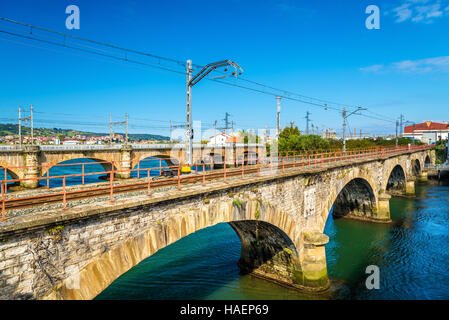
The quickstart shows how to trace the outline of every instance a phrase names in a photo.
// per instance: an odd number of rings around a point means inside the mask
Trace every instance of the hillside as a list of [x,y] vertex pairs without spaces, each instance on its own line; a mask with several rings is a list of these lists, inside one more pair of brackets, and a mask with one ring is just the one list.
[[[54,129],[46,128],[34,128],[34,136],[56,137],[59,135],[63,135],[69,137],[78,135],[91,136],[102,136],[109,135],[109,133],[97,133],[70,129],[52,128]],[[155,140],[160,141],[165,140],[169,140],[169,137],[159,135],[149,134],[128,134],[130,141],[151,140]],[[0,124],[0,136],[17,135],[19,130],[18,129],[18,124]],[[22,127],[22,133],[25,137],[25,135],[30,135],[30,127]]]

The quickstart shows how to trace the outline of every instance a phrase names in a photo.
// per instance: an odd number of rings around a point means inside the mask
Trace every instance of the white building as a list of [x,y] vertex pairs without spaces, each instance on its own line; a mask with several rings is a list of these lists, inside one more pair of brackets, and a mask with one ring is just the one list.
[[449,133],[449,125],[447,122],[443,123],[438,123],[430,121],[425,121],[427,122],[415,124],[404,127],[403,137],[407,137],[419,140],[425,143],[431,144],[436,142],[440,140],[444,140],[448,139]]
[[220,133],[211,137],[210,138],[210,143],[209,141],[208,145],[224,145],[228,139],[232,138],[232,136],[228,134],[222,133]]
[[63,145],[78,145],[79,143],[78,141],[72,140],[67,140],[69,141],[65,141],[64,140]]

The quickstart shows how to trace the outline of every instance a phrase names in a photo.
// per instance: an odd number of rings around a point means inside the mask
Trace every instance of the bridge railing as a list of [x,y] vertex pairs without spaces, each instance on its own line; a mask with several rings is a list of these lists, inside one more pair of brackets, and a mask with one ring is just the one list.
[[24,147],[12,145],[7,145],[5,146],[0,146],[0,151],[19,151],[24,150]]
[[[15,169],[38,168],[41,172],[45,172],[50,168],[65,166],[65,167],[72,166],[78,166],[83,164],[88,165],[98,164],[102,165],[106,164],[113,165],[118,165],[130,161],[124,160],[117,160],[112,162],[108,161],[98,161],[79,163],[53,164],[49,165],[19,166],[6,166],[1,169]],[[377,150],[384,150],[384,154],[387,155],[393,154],[394,152],[408,149],[411,150],[411,147],[405,146],[398,146],[400,147],[381,148],[375,147],[365,148],[349,149],[346,151],[347,155],[365,154]],[[291,151],[280,151],[274,154],[278,158],[285,156],[291,156],[295,153],[303,153],[312,155],[330,152],[338,153],[342,153],[342,149],[324,150],[317,149],[319,150],[297,152]],[[93,145],[91,149],[88,145],[81,148],[78,146],[69,146],[70,149],[65,148],[65,146],[46,146],[44,150],[81,150],[86,147],[86,150],[106,149],[110,149],[110,146],[100,146],[101,148]],[[414,150],[421,148],[428,148],[427,144],[420,146],[413,146]],[[169,146],[173,147],[175,145],[153,145],[158,146],[163,149]],[[152,161],[155,159],[143,159],[138,162]],[[251,147],[260,147],[260,144],[255,144],[253,145],[245,145]],[[120,149],[120,146],[111,146],[116,149]],[[203,161],[204,159],[197,158],[195,161]],[[266,154],[270,157],[270,151]],[[145,149],[146,145],[141,147]],[[171,162],[177,162],[176,160]]]
[[[300,152],[288,151],[278,152],[274,154],[276,158],[286,157],[289,162],[296,154],[300,155],[304,153],[306,157],[312,158],[317,155],[334,153],[336,158],[340,160],[343,158],[357,159],[355,158],[365,159],[367,154],[374,154],[382,156],[387,156],[405,150],[411,151],[412,146],[400,146],[402,147],[384,148],[374,148],[352,149],[347,150],[344,156],[342,150],[337,150],[325,151],[319,150]],[[50,169],[61,167],[81,167],[82,183],[84,186],[85,178],[84,180],[86,166],[100,165],[104,167],[121,167],[122,163],[128,162],[130,161],[97,161],[87,162],[65,163],[46,165],[24,166],[6,166],[1,168],[4,172],[4,180],[6,180],[8,170],[14,171],[17,169],[38,169],[38,171],[47,175],[47,188],[49,188]],[[147,158],[139,161],[137,165],[137,175],[140,179],[140,164],[142,163],[159,160],[159,166],[160,168],[162,159],[158,158]],[[414,146],[412,150],[418,150],[424,148],[428,148],[428,146]],[[197,158],[194,163],[201,163],[206,160]],[[241,158],[237,158],[235,162],[238,164],[242,161]],[[272,153],[268,153],[268,157],[272,157]],[[214,161],[214,157],[211,157],[210,161]],[[106,173],[106,169],[105,171],[96,174]]]
[[[67,210],[67,202],[95,196],[100,197],[109,196],[110,202],[114,202],[115,194],[127,192],[147,190],[147,195],[151,196],[152,188],[175,186],[179,192],[183,184],[201,183],[205,185],[207,181],[222,180],[226,182],[228,178],[237,177],[244,179],[249,176],[256,176],[279,173],[288,170],[306,170],[324,168],[351,162],[373,160],[393,155],[398,155],[410,152],[429,149],[429,146],[408,146],[395,148],[362,149],[342,151],[331,151],[319,153],[303,152],[288,152],[284,155],[273,153],[266,157],[259,157],[253,153],[247,154],[239,159],[227,159],[225,154],[221,162],[212,160],[208,163],[200,162],[195,162],[193,166],[194,170],[192,174],[183,175],[183,164],[162,166],[162,158],[159,162],[159,166],[126,170],[116,170],[113,164],[110,171],[84,173],[84,165],[82,174],[76,174],[20,179],[5,179],[0,181],[2,212],[2,220],[6,220],[6,210],[18,209],[29,206],[40,205],[56,202],[62,202],[63,209]],[[51,179],[62,179],[62,188],[53,192],[23,197],[8,197],[8,183],[18,184],[31,181],[44,181],[49,189]],[[92,188],[83,188],[79,190],[67,190],[67,179],[81,177],[83,185],[85,177],[104,174],[109,178],[109,185]],[[137,178],[141,179],[141,174],[145,180],[131,183],[116,183],[115,175],[132,175],[133,172],[137,172]],[[157,170],[157,180],[151,177],[151,170]],[[162,175],[168,175],[172,177],[165,179]],[[228,168],[229,164],[236,168]],[[144,171],[146,176],[140,173]]]
[[[122,144],[98,144],[88,145],[83,144],[79,145],[33,145],[41,150],[46,150],[50,151],[55,150],[59,151],[82,150],[115,150],[123,148],[126,145]],[[128,145],[134,149],[169,149],[176,148],[181,149],[186,148],[186,143],[158,144],[137,144],[133,143]],[[235,146],[233,143],[216,144],[198,144],[194,143],[192,147],[196,149],[223,148],[227,148]],[[0,151],[18,151],[25,150],[27,146],[13,145],[5,145],[0,147]],[[235,143],[236,147],[247,147],[251,148],[258,147],[265,147],[265,144],[251,144]]]
[[440,170],[449,171],[449,160],[448,162],[441,164],[425,164],[424,167],[426,169],[436,170]]

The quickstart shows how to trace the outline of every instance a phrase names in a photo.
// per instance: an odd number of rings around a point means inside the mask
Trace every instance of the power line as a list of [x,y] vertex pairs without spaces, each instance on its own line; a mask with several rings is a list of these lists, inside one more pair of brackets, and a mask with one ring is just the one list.
[[[125,53],[125,57],[114,55],[109,51],[99,48],[84,45],[77,43],[68,42],[66,38],[74,39],[96,45],[102,46],[120,51],[126,53],[131,53],[171,63],[175,63],[178,66],[186,67],[185,62],[153,54],[132,49],[121,47],[103,42],[83,38],[20,22],[5,18],[0,17],[0,20],[29,28],[29,34],[33,35],[33,30],[39,30],[63,37],[63,43],[58,43],[55,39],[49,40],[40,39],[31,36],[3,30],[0,30],[0,32],[10,35],[36,41],[80,51],[105,57],[115,59],[122,62],[129,62],[134,64],[156,68],[166,71],[179,74],[186,75],[186,71],[174,70],[172,66],[163,65],[159,62],[158,64],[147,63],[131,59]],[[259,82],[240,77],[239,76],[238,81],[243,81],[255,85],[264,89],[264,90],[254,88],[208,77],[207,79],[219,83],[273,96],[279,96],[279,93],[282,93],[282,97],[290,100],[320,107],[326,110],[330,109],[341,112],[342,108],[332,107],[329,104],[340,106],[344,106],[344,104],[311,97],[263,84]],[[395,121],[385,119],[385,116],[377,114],[371,111],[367,111],[380,117],[375,117],[360,113],[357,115],[377,120],[393,123]],[[199,65],[192,65],[196,68],[203,68]],[[268,92],[266,89],[277,91],[275,92]],[[294,99],[292,96],[300,97]],[[26,31],[17,31],[23,33]],[[80,46],[85,48],[75,47]]]
[[4,30],[0,30],[1,33],[8,34],[14,36],[23,38],[49,44],[67,48],[76,50],[101,56],[115,59],[120,61],[133,63],[139,65],[147,66],[160,69],[166,71],[172,72],[173,73],[184,74],[184,72],[172,69],[170,67],[159,64],[160,65],[151,64],[138,61],[122,57],[115,56],[110,54],[99,53],[92,50],[87,49],[79,48],[65,44],[61,44],[56,42],[35,38],[30,36],[22,35]]

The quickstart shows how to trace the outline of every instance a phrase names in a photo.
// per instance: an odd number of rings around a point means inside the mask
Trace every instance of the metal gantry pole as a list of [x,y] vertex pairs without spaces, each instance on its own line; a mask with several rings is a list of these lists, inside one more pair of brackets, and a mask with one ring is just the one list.
[[396,127],[395,140],[395,144],[397,148],[398,146],[398,126],[399,124],[397,120],[396,123]]
[[343,153],[347,152],[346,151],[346,120],[347,116],[346,115],[347,111],[346,110],[346,105],[343,110],[343,115],[342,113],[343,119]]
[[128,144],[128,113],[125,113],[125,119],[126,131],[125,135],[126,135],[125,145],[127,146]]
[[311,112],[307,111],[306,115],[305,119],[306,117],[306,135],[309,135],[309,125],[310,119],[309,115],[310,117],[310,113]]
[[277,137],[279,138],[281,130],[280,120],[281,106],[281,98],[283,97],[278,96],[276,97],[277,101]]
[[[231,74],[236,77],[244,72],[234,61],[227,60],[211,63],[202,68],[196,75],[192,77],[192,60],[187,60],[186,68],[187,70],[187,128],[186,132],[188,140],[188,147],[189,151],[188,160],[190,166],[193,165],[193,143],[194,133],[192,125],[192,112],[191,101],[192,87],[214,70],[223,67],[231,66],[236,70]],[[227,68],[224,70],[227,71]]]
[[34,145],[34,137],[33,120],[33,105],[30,106],[30,111],[31,115],[30,113],[31,123],[31,144]]
[[192,88],[190,83],[192,78],[192,62],[191,60],[187,60],[187,132],[186,130],[188,141],[188,165],[190,166],[192,165],[193,157],[193,141],[192,120],[191,96],[191,94]]
[[217,120],[215,120],[214,125],[214,138],[217,134]]
[[109,143],[112,144],[112,116],[110,112],[109,118],[110,122],[110,127],[109,125],[110,129],[110,138]]
[[18,112],[18,116],[19,116],[18,120],[19,128],[18,127],[19,131],[19,144],[21,148],[22,144],[22,140],[21,125],[21,108],[19,105]]

